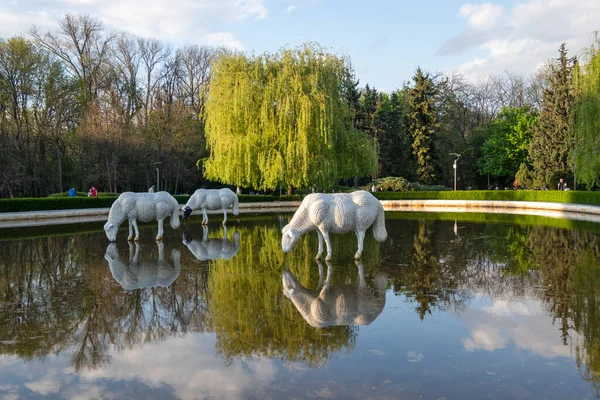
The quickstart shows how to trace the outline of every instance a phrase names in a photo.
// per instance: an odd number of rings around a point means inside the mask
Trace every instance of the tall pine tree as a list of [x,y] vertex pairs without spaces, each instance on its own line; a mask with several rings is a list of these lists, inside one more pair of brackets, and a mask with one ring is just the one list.
[[423,183],[431,185],[436,183],[434,143],[434,135],[438,127],[435,105],[435,96],[437,91],[433,81],[430,76],[418,67],[416,73],[413,79],[415,86],[411,88],[408,94],[410,129],[413,141],[412,144],[413,153],[417,160],[417,178]]
[[569,128],[574,98],[573,75],[575,58],[568,58],[564,42],[559,49],[559,56],[550,66],[550,72],[548,86],[543,90],[540,115],[537,124],[534,129],[529,155],[531,164],[533,168],[534,182],[538,185],[548,185],[552,188],[559,175],[573,173],[569,160],[569,153],[571,146]]

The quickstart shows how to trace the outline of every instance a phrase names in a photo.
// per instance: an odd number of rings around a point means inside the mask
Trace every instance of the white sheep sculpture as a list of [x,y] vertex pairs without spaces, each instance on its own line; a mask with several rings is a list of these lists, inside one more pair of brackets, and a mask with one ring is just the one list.
[[189,217],[193,210],[200,208],[202,209],[203,215],[202,225],[208,224],[208,219],[207,210],[216,210],[220,209],[223,211],[224,217],[222,224],[225,225],[227,220],[227,209],[232,207],[234,216],[239,215],[239,201],[237,195],[231,190],[227,188],[220,189],[199,189],[195,191],[183,208],[183,221]]
[[305,197],[289,223],[282,230],[282,247],[284,252],[289,252],[302,234],[313,230],[317,231],[319,241],[316,259],[320,259],[323,251],[323,240],[327,247],[326,261],[331,259],[332,251],[329,237],[329,233],[345,233],[351,231],[355,231],[358,241],[358,249],[353,258],[358,259],[362,257],[364,239],[366,230],[373,224],[373,233],[376,240],[382,243],[387,237],[387,232],[385,226],[385,214],[380,201],[367,191],[362,190],[349,193],[322,194],[318,193],[310,194]]
[[[108,220],[104,226],[105,233],[110,241],[115,241],[119,227],[126,218],[129,222],[129,233],[128,240],[132,240],[139,241],[139,230],[137,225],[137,221],[148,222],[154,220],[158,220],[158,233],[155,240],[162,240],[164,232],[163,227],[163,220],[170,215],[170,224],[173,229],[177,229],[180,225],[179,218],[179,205],[176,199],[167,192],[162,191],[154,193],[143,193],[125,192],[121,194],[113,204],[109,213]],[[134,238],[132,227],[135,231],[135,236]]]
[[331,264],[327,262],[327,275],[324,283],[322,275],[323,266],[321,262],[317,261],[319,268],[319,283],[316,290],[311,290],[303,287],[290,271],[286,270],[283,274],[283,294],[289,298],[308,324],[316,328],[339,325],[358,325],[362,326],[371,324],[381,313],[385,307],[387,282],[387,276],[381,272],[375,276],[374,291],[370,290],[365,281],[362,262],[357,260],[358,278],[356,285],[330,285],[332,270]]
[[129,263],[120,258],[116,243],[110,243],[106,250],[104,258],[108,261],[110,270],[113,277],[121,286],[124,290],[132,290],[149,287],[168,287],[176,280],[180,273],[180,251],[174,248],[171,252],[170,262],[164,258],[164,244],[158,241],[158,258],[150,260],[146,259],[139,260],[139,253],[140,247],[136,242],[135,247],[135,252],[133,252],[133,244],[129,243]]
[[203,236],[202,240],[195,240],[185,231],[183,235],[183,242],[197,259],[201,261],[220,259],[228,260],[234,257],[240,249],[240,234],[236,231],[233,236],[233,243],[228,239],[227,228],[224,227],[223,239],[215,238],[208,239],[208,228],[203,225]]

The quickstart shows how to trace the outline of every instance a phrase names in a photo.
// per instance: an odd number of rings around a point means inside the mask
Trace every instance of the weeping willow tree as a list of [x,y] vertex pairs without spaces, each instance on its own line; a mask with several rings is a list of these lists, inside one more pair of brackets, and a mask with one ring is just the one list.
[[579,95],[577,100],[572,128],[575,145],[573,151],[574,169],[577,175],[578,180],[589,188],[600,185],[600,147],[600,39],[596,38],[595,43],[586,50],[584,59],[587,59],[581,70],[577,70],[575,82]]
[[[217,336],[216,351],[227,363],[236,358],[243,359],[266,357],[277,358],[289,362],[300,362],[312,367],[322,367],[334,355],[352,350],[355,345],[358,328],[353,326],[333,326],[318,330],[307,324],[290,300],[283,296],[281,281],[283,270],[287,268],[304,284],[313,288],[317,286],[317,266],[314,260],[316,235],[306,235],[300,239],[292,252],[286,255],[280,250],[280,232],[277,226],[239,227],[235,228],[240,232],[241,244],[238,254],[230,260],[216,260],[211,262],[208,283],[212,326]],[[338,268],[339,275],[352,268]],[[367,242],[373,244],[374,240]]]
[[351,66],[348,59],[327,53],[317,45],[308,44],[299,48],[283,50],[277,53],[258,56],[224,53],[217,57],[211,69],[210,95],[205,108],[206,118],[206,141],[210,154],[204,163],[205,176],[223,183],[265,189],[274,189],[280,185],[302,187],[316,185],[322,187],[332,186],[336,179],[370,175],[377,169],[377,156],[372,140],[352,127],[347,94],[353,83]]

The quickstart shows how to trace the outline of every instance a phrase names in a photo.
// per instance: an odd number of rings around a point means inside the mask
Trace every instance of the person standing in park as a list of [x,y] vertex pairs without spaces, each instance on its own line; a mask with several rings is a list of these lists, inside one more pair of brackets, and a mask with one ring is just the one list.
[[560,178],[560,179],[558,183],[557,190],[564,190],[566,185],[563,178]]

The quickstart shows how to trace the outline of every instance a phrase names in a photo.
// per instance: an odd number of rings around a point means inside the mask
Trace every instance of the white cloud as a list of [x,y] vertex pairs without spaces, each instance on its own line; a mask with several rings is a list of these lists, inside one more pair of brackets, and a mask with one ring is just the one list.
[[[152,37],[168,41],[183,41],[201,44],[198,39],[207,38],[212,39],[212,25],[216,23],[237,23],[260,20],[268,17],[268,10],[265,5],[265,0],[182,0],[177,2],[176,6],[167,6],[163,0],[38,0],[32,3],[25,0],[14,0],[8,4],[0,5],[0,37],[8,37],[22,32],[27,33],[33,24],[44,30],[56,28],[58,19],[68,13],[84,13],[101,20],[108,29],[127,32],[144,37]],[[239,49],[243,47],[240,41],[227,37],[226,46]],[[222,33],[215,33],[216,37],[224,38]]]
[[[537,355],[547,358],[551,358],[559,356],[571,357],[571,347],[563,345],[560,336],[560,331],[553,324],[552,317],[545,313],[540,300],[509,301],[494,299],[491,306],[486,306],[470,309],[458,317],[466,324],[470,332],[469,337],[463,338],[462,343],[465,350],[469,351],[484,350],[489,352],[505,348],[511,343],[519,349],[527,350]],[[569,333],[575,340],[578,335],[574,332]]]
[[465,4],[459,9],[459,16],[465,19],[466,25],[462,32],[446,41],[437,52],[438,55],[452,55],[474,49],[484,51],[484,57],[480,54],[472,60],[461,64],[455,69],[460,73],[474,80],[490,74],[495,74],[507,71],[526,73],[534,72],[542,63],[557,56],[560,43],[566,42],[571,55],[575,55],[591,43],[590,34],[599,29],[598,20],[600,13],[600,0],[527,0],[507,10],[500,6],[489,3],[479,5]]
[[461,6],[459,13],[460,16],[467,19],[468,24],[476,29],[488,29],[494,27],[499,19],[504,15],[504,9],[502,6],[494,5],[490,3],[486,3],[479,5],[475,5],[468,3]]
[[243,44],[239,40],[235,40],[234,34],[227,32],[217,32],[205,35],[205,40],[206,44],[214,46],[219,47],[223,46],[235,50],[243,50],[244,48]]
[[0,8],[0,38],[8,38],[17,35],[27,35],[31,27],[35,25],[43,29],[48,29],[56,25],[53,18],[44,12],[16,12]]
[[91,384],[98,384],[104,380],[121,381],[133,380],[140,381],[153,388],[168,386],[173,388],[177,396],[183,399],[206,398],[236,399],[251,391],[258,393],[275,379],[276,369],[273,360],[248,361],[244,363],[237,361],[228,366],[215,356],[215,347],[214,338],[207,335],[189,335],[181,339],[172,339],[166,342],[131,350],[112,357],[111,363],[106,368],[85,371],[79,375]]
[[40,380],[26,383],[25,386],[31,390],[42,395],[47,396],[51,394],[56,393],[60,390],[60,383],[50,371],[49,374]]
[[289,13],[296,9],[297,8],[293,5],[291,5],[287,8],[287,12]]
[[213,399],[241,399],[252,393],[254,397],[260,397],[275,380],[279,368],[276,361],[267,358],[242,361],[235,359],[230,363],[225,363],[216,353],[216,336],[212,334],[190,334],[183,337],[161,342],[155,342],[121,352],[109,351],[110,363],[93,370],[86,370],[76,373],[71,365],[71,355],[66,351],[59,354],[46,356],[43,362],[27,363],[15,357],[0,356],[0,376],[7,377],[12,385],[0,385],[0,399],[14,394],[18,396],[21,388],[25,387],[39,395],[74,399],[107,398],[123,398],[122,387],[136,388],[141,391],[159,389],[172,391],[175,396],[182,399],[208,398]]

